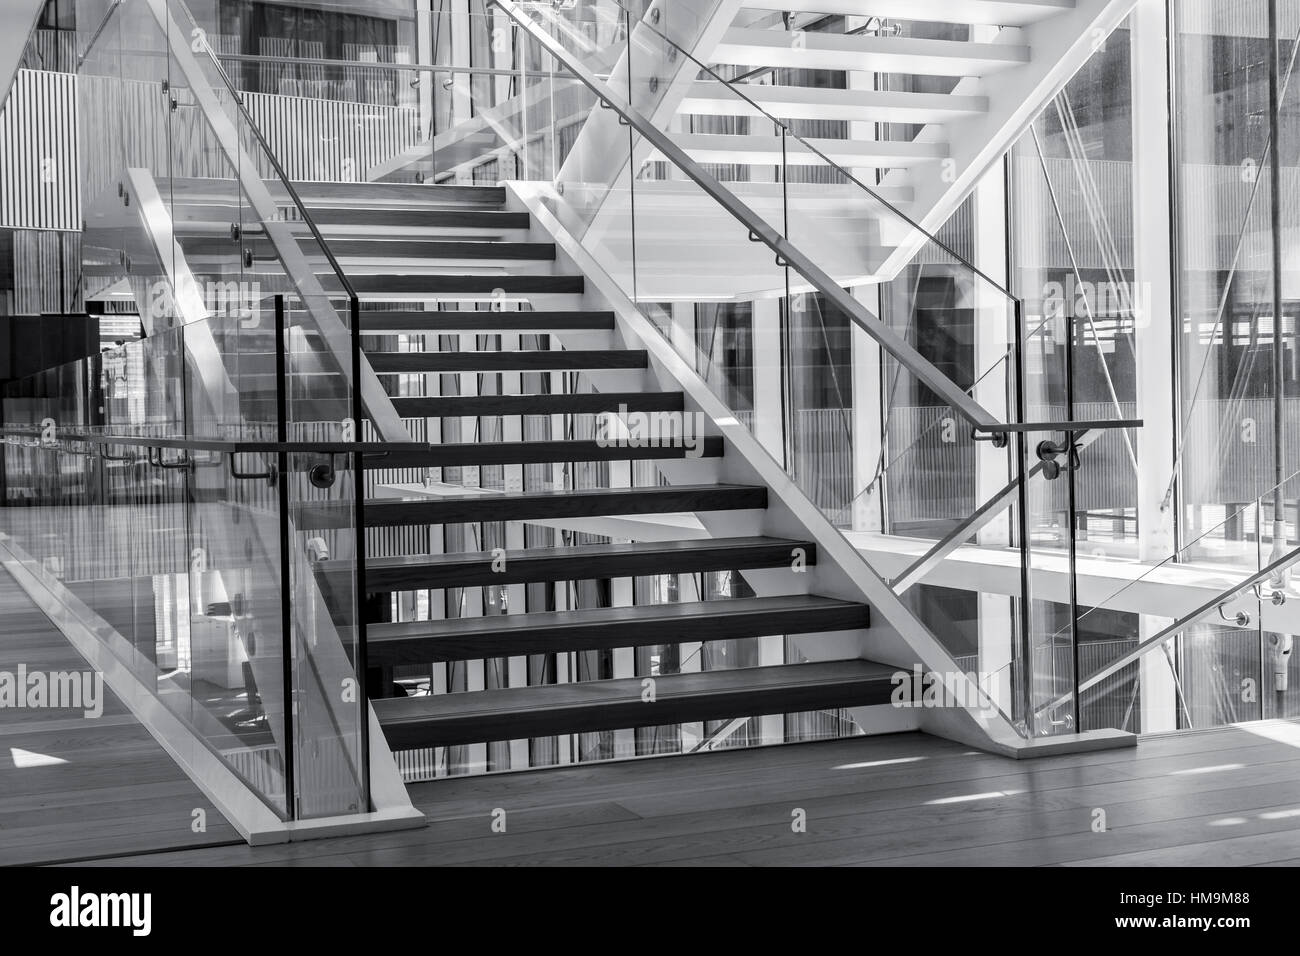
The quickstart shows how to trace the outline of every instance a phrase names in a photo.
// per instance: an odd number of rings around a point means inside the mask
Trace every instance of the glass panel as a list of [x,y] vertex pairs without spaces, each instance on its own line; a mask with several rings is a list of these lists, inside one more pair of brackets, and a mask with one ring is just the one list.
[[[942,669],[972,673],[1009,718],[1017,706],[1012,693],[1021,578],[1011,573],[1001,597],[967,607],[965,600],[938,601],[951,549],[926,554],[942,538],[972,518],[977,506],[1002,489],[1004,502],[997,515],[965,536],[1001,548],[1019,548],[1012,497],[1004,491],[1020,465],[1008,445],[974,442],[966,415],[973,394],[993,416],[1007,418],[1015,368],[1004,359],[1013,346],[1015,303],[1005,291],[900,216],[857,177],[711,73],[727,112],[754,117],[743,129],[720,131],[692,119],[691,130],[702,135],[672,136],[756,216],[817,266],[790,266],[671,156],[648,143],[610,111],[600,129],[602,149],[573,151],[561,171],[550,204],[562,224],[584,237],[584,246],[723,402],[715,420],[716,427],[746,427],[828,520],[852,539],[859,552],[899,592],[952,658]],[[627,68],[635,100],[667,77],[669,60],[690,60],[660,27],[633,17],[630,63],[623,62],[600,95],[624,103],[626,86],[616,74]],[[629,58],[626,24],[621,32],[591,14],[544,10],[541,19],[566,50],[597,73],[596,64]],[[890,362],[884,363],[911,403],[880,394],[882,350],[869,331],[882,324],[933,362],[966,393],[961,411]],[[983,464],[964,501],[941,500],[952,474],[974,474],[977,455]],[[890,254],[912,259],[900,276],[886,284],[875,281]],[[932,505],[913,514],[919,496],[901,483],[930,480]],[[863,235],[862,221],[884,221],[889,236]],[[797,638],[785,650],[788,661],[802,659]],[[991,337],[975,348],[973,329],[982,329]],[[944,356],[935,340],[943,338],[953,346]],[[590,35],[600,38],[594,49],[578,40]]]
[[[1294,706],[1288,635],[1279,629],[1289,627],[1287,612],[1291,567],[1300,557],[1294,511],[1288,504],[1275,525],[1277,489],[1285,501],[1296,491],[1300,476],[1293,475],[1280,487],[1235,510],[1157,565],[1116,563],[1112,572],[1119,582],[1090,598],[1078,623],[1091,659],[1082,665],[1086,723],[1144,732],[1216,726],[1236,721],[1290,714]],[[1139,642],[1153,642],[1143,655],[1112,674],[1112,662],[1142,646]],[[1185,628],[1172,629],[1181,619],[1188,622]]]

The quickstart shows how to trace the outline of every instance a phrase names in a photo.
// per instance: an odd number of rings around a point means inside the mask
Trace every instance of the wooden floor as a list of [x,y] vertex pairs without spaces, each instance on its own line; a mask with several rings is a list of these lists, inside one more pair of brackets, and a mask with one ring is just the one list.
[[[0,865],[80,859],[131,852],[146,852],[237,840],[239,835],[105,686],[103,715],[95,719],[73,710],[0,708]],[[32,671],[89,671],[88,665],[4,570],[0,570],[0,671],[15,673],[21,663]],[[206,811],[206,833],[192,832],[192,812],[198,807]]]
[[[261,848],[241,846],[186,851],[114,861],[155,865],[647,865],[1300,865],[1300,724],[1270,722],[1251,731],[1235,729],[1147,738],[1135,749],[1015,762],[917,733],[435,782],[413,786],[413,797],[432,820],[427,829]],[[493,811],[505,809],[506,833],[492,833]],[[792,813],[806,813],[806,833],[792,832]],[[1093,832],[1098,810],[1105,811],[1106,833]]]

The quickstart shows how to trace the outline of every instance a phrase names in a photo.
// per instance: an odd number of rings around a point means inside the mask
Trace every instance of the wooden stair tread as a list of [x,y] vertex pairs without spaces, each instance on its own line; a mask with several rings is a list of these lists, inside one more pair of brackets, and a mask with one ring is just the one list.
[[615,411],[625,405],[629,411],[681,411],[684,407],[684,396],[678,392],[633,392],[629,393],[554,393],[542,394],[393,398],[393,405],[403,418],[515,415],[594,414]]
[[386,457],[371,460],[367,463],[374,468],[395,468],[452,467],[463,465],[550,463],[578,461],[607,461],[671,459],[695,456],[722,457],[725,444],[720,436],[709,436],[702,439],[697,450],[680,447],[631,447],[608,443],[603,445],[595,440],[550,440],[483,443],[476,442],[436,444],[421,450],[395,450]]
[[445,373],[465,372],[538,371],[590,369],[639,369],[647,367],[647,353],[643,350],[622,349],[600,350],[558,350],[436,352],[385,352],[367,351],[367,358],[377,374],[434,372]]
[[[430,274],[350,275],[349,280],[357,293],[369,295],[408,295],[415,294],[431,297],[452,294],[473,294],[489,296],[500,290],[507,294],[582,294],[585,290],[585,279],[582,275]],[[338,291],[338,280],[331,274],[323,274],[320,279],[328,290]]]
[[[365,512],[367,526],[375,527],[492,521],[515,521],[542,518],[585,517],[766,508],[767,490],[765,486],[705,485],[534,491],[514,494],[472,493],[433,496],[416,494],[401,498],[382,498],[366,501]],[[351,501],[304,504],[297,511],[296,524],[302,530],[350,526],[354,514]]]
[[896,668],[861,659],[669,675],[655,677],[655,702],[643,702],[643,677],[377,700],[372,703],[387,739],[394,748],[434,746],[633,727],[889,703]]
[[867,605],[817,596],[788,596],[732,599],[554,612],[542,612],[444,620],[369,624],[366,630],[371,666],[475,659],[753,637],[777,634],[807,634],[869,627],[870,613]]
[[[809,541],[765,537],[743,537],[598,544],[505,551],[503,567],[494,568],[493,552],[409,555],[368,559],[365,567],[367,588],[376,592],[579,580],[675,573],[784,567],[793,565],[796,549],[801,549],[805,565],[816,564],[816,545]],[[325,576],[352,578],[352,566],[341,563],[321,566]]]
[[469,331],[477,332],[554,331],[611,331],[615,324],[614,313],[602,311],[394,311],[361,311],[361,327],[363,332],[427,332],[431,333]]
[[374,226],[382,228],[412,228],[431,229],[462,228],[504,231],[526,230],[531,227],[531,219],[528,213],[468,208],[460,209],[414,209],[360,208],[325,206],[310,207],[311,216],[318,226]]

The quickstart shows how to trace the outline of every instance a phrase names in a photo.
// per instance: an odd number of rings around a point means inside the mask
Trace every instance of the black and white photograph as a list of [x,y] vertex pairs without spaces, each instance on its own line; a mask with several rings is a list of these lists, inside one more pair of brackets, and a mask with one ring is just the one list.
[[[18,931],[103,930],[102,939],[193,939],[192,907],[211,896],[311,914],[324,943],[356,914],[370,935],[389,917],[461,913],[484,893],[554,894],[547,919],[621,887],[699,912],[789,898],[776,871],[801,867],[881,918],[978,939],[1008,906],[1062,910],[1055,938],[1201,932],[1222,948],[1244,930],[1286,926],[1285,884],[1258,868],[1300,866],[1300,408],[1300,0],[0,0],[0,924]],[[464,868],[435,905],[412,868]],[[553,885],[514,874],[526,866],[601,871]],[[926,868],[920,879],[846,875],[855,868]],[[693,883],[661,869],[729,869]]]

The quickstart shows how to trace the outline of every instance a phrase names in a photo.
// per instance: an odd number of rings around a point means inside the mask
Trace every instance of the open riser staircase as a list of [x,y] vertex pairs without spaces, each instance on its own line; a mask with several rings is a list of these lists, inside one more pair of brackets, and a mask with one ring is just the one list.
[[[433,445],[395,451],[368,464],[366,602],[369,690],[384,733],[410,777],[825,737],[898,727],[896,719],[874,728],[864,716],[889,701],[893,668],[857,655],[872,614],[866,602],[818,592],[815,581],[821,554],[816,540],[785,534],[768,519],[773,492],[766,484],[728,481],[720,467],[730,442],[712,426],[669,448],[613,443],[610,415],[684,416],[690,404],[682,392],[661,389],[647,351],[622,346],[613,309],[599,306],[585,276],[558,263],[555,243],[540,240],[529,213],[508,208],[505,188],[301,184],[302,197],[360,295],[363,351],[413,438]],[[318,418],[325,433],[349,411],[337,388],[337,362],[309,335],[295,347],[295,419]],[[276,383],[273,333],[241,331],[224,358],[241,384],[242,413],[254,422],[272,414]],[[325,501],[298,507],[292,519],[301,535],[325,539],[354,520],[349,504]],[[177,238],[196,276],[229,257],[229,242],[184,228]],[[315,567],[322,595],[346,594],[354,571],[344,548]],[[203,182],[176,182],[174,194],[194,197],[189,222],[199,222],[206,192]],[[271,249],[243,270],[246,280],[276,269]],[[331,608],[341,633],[355,625],[349,604]],[[331,268],[320,258],[311,260],[328,288]]]

